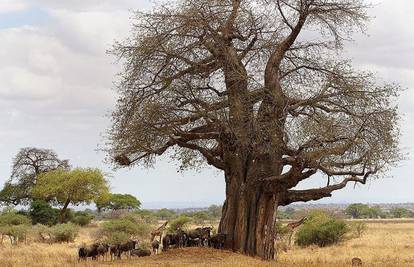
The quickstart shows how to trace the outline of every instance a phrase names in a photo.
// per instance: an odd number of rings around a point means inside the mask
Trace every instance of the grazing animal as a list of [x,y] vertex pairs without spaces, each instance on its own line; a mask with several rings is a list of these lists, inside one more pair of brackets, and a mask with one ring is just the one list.
[[168,223],[168,221],[166,221],[166,222],[156,229],[154,230],[150,233],[151,235],[151,243],[157,235],[158,237],[159,235],[160,241],[161,243],[163,232],[164,232],[166,227]]
[[121,259],[121,255],[124,253],[128,253],[129,254],[126,254],[130,256],[130,252],[134,249],[135,249],[138,243],[138,241],[134,240],[130,240],[122,244],[118,245],[118,254],[117,254],[119,259]]
[[361,259],[357,257],[354,257],[352,260],[352,266],[362,266],[363,264]]
[[222,233],[218,233],[218,234],[211,236],[211,238],[209,240],[209,245],[214,248],[219,249],[225,248],[224,247],[225,241],[226,239],[226,235]]
[[99,244],[92,244],[92,245],[87,247],[83,247],[79,248],[78,253],[79,259],[78,259],[79,261],[84,260],[86,261],[89,257],[93,259],[91,260],[96,260],[98,255],[98,250]]
[[99,244],[99,246],[97,248],[97,255],[98,253],[97,257],[102,256],[103,260],[105,260],[105,256],[106,257],[109,250],[109,245],[105,244]]
[[160,243],[158,240],[154,240],[151,245],[152,246],[152,250],[154,254],[158,254],[159,247]]
[[118,249],[119,245],[109,245],[109,252],[111,257],[111,261],[116,257],[118,256]]
[[201,246],[206,240],[210,239],[211,235],[212,227],[200,227],[193,230],[190,230],[188,233],[188,237],[192,239],[199,239],[199,246]]
[[140,248],[136,249],[131,250],[131,256],[144,257],[149,256],[151,255],[151,251],[147,249],[143,249]]
[[163,250],[164,251],[168,250],[169,247],[174,245],[176,247],[181,248],[187,246],[188,234],[183,231],[179,229],[173,234],[169,234],[165,235],[163,239],[162,238]]
[[201,239],[199,238],[189,238],[187,242],[187,246],[190,247],[197,247],[201,246]]

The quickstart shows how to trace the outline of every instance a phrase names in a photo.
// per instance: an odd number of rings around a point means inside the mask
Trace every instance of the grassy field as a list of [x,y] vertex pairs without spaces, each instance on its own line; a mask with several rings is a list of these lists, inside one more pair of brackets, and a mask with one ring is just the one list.
[[78,264],[77,257],[77,249],[80,244],[92,242],[96,228],[84,228],[75,243],[69,244],[55,244],[51,245],[35,243],[13,247],[6,246],[0,248],[0,266],[79,266],[190,266],[273,266],[277,267],[310,266],[318,267],[329,266],[339,267],[344,266],[351,266],[350,262],[353,257],[358,257],[362,259],[365,266],[414,266],[414,222],[410,221],[397,222],[391,221],[384,223],[376,221],[368,223],[368,228],[363,237],[346,241],[339,245],[325,248],[312,247],[304,249],[295,247],[288,251],[279,253],[278,260],[270,263],[226,251],[221,251],[204,248],[189,248],[177,250],[173,249],[160,255],[136,259],[124,259],[120,261],[92,262]]

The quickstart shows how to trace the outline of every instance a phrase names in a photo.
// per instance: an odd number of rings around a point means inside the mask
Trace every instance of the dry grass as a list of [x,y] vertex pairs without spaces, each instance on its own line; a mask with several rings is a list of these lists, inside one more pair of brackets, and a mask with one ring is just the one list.
[[[382,223],[376,222],[368,224],[368,230],[361,238],[349,240],[340,245],[324,248],[315,247],[303,249],[295,247],[286,253],[280,253],[277,262],[266,262],[234,253],[210,249],[190,248],[179,250],[171,250],[166,253],[151,257],[111,262],[95,262],[89,261],[79,266],[95,266],[99,265],[110,266],[210,266],[250,266],[300,267],[311,266],[317,267],[332,266],[336,267],[349,266],[353,257],[360,257],[363,261],[365,266],[391,267],[398,266],[414,266],[414,223]],[[76,254],[78,246],[83,243],[90,243],[97,228],[82,229],[80,237],[74,244],[57,244],[51,245],[34,243],[27,245],[21,245],[13,248],[9,247],[0,248],[0,266],[73,266],[78,265]]]

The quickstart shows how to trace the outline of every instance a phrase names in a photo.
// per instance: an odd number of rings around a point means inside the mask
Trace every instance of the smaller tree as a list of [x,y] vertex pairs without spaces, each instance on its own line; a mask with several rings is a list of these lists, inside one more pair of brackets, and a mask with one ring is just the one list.
[[103,209],[107,209],[115,211],[118,210],[125,210],[123,209],[130,210],[139,209],[141,205],[141,202],[135,197],[129,194],[103,194],[95,203],[99,212]]
[[176,213],[172,210],[164,208],[157,211],[156,211],[154,215],[158,218],[162,220],[169,220],[175,217],[176,215]]
[[413,211],[409,210],[405,208],[392,208],[390,211],[391,216],[394,218],[409,218],[414,217],[414,215]]
[[108,191],[108,185],[101,171],[98,169],[85,168],[87,169],[78,168],[71,171],[57,170],[42,174],[39,176],[37,184],[33,189],[33,195],[38,198],[51,201],[55,205],[60,207],[59,221],[61,224],[64,220],[66,211],[69,205],[89,204],[99,198],[102,194],[106,194]]

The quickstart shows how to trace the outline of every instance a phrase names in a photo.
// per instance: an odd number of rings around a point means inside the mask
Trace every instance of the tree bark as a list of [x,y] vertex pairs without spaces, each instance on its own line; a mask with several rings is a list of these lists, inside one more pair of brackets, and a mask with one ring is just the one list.
[[223,207],[222,216],[219,227],[219,232],[226,235],[225,248],[245,254],[253,256],[257,256],[265,260],[274,260],[276,251],[274,246],[275,226],[275,219],[278,202],[275,194],[265,192],[265,190],[259,186],[248,186],[240,177],[234,176],[232,177],[226,177],[226,199]]
[[61,225],[64,221],[67,208],[68,207],[70,203],[70,199],[67,199],[65,203],[60,212],[59,217],[59,222]]

